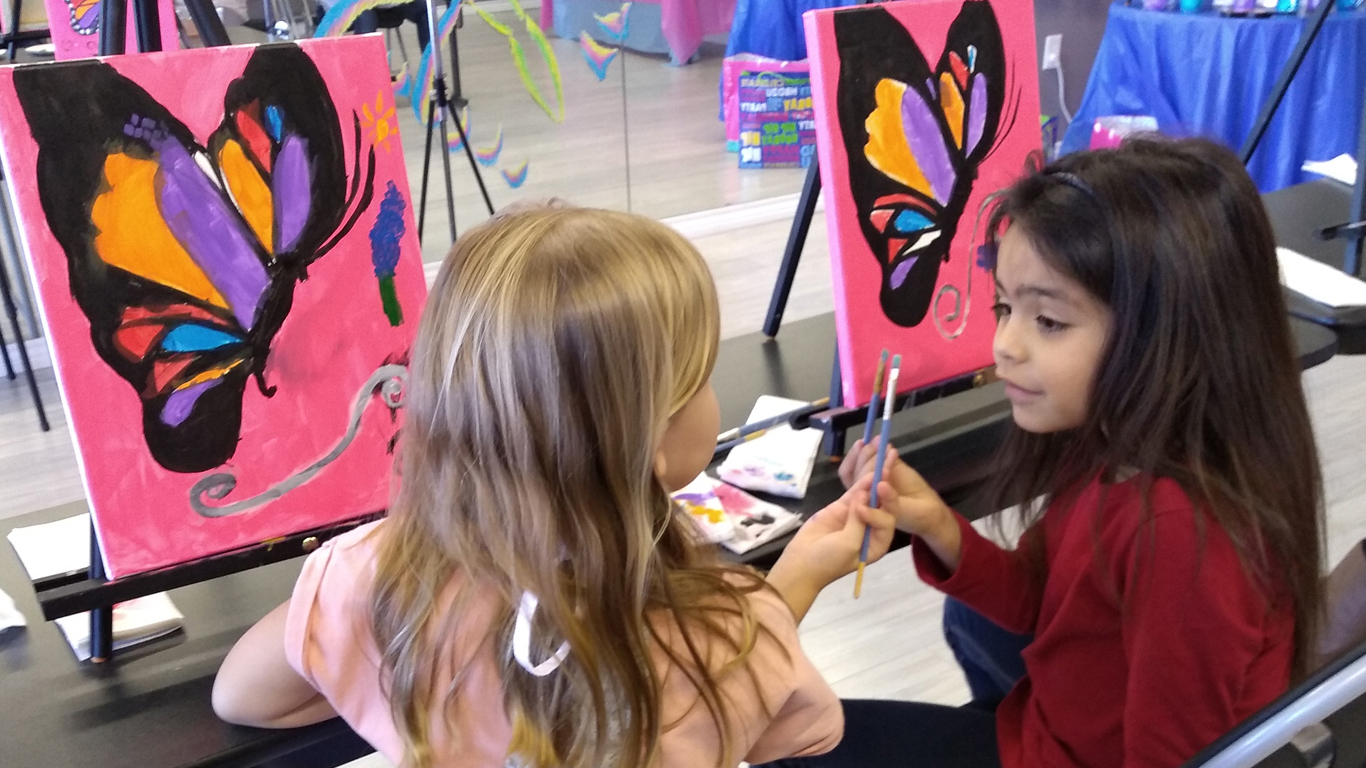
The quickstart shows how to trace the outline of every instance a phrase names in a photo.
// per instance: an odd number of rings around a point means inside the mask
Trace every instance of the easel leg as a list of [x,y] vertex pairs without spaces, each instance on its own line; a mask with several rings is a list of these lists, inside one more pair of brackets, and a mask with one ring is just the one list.
[[[460,21],[461,17],[457,16],[457,21],[449,37],[451,76],[451,92],[449,101],[456,108],[463,108],[469,102],[463,97],[460,73],[458,47],[458,31],[461,25]],[[457,12],[463,15],[463,10]]]
[[215,47],[229,45],[230,41],[225,28],[210,0],[184,0],[185,6],[198,33],[201,40],[206,47]]
[[8,51],[8,58],[12,62],[16,59],[20,28],[20,23],[22,8],[22,0],[13,0],[12,5],[12,13],[11,17],[14,28],[8,31],[9,36]]
[[417,230],[420,246],[422,243],[425,224],[425,218],[433,136],[436,127],[435,118],[435,100],[429,97],[428,105],[425,147],[418,213],[418,226]]
[[469,140],[459,119],[455,112],[455,105],[452,101],[448,106],[448,112],[463,145],[465,153],[472,169],[482,197],[490,216],[494,214],[495,210],[490,197],[477,166],[477,163],[472,151]]
[[[1363,101],[1358,149],[1358,156],[1357,172],[1348,222],[1357,222],[1366,221],[1366,96]],[[1359,234],[1348,241],[1344,261],[1344,271],[1351,276],[1359,276],[1362,264],[1363,248],[1366,248],[1366,241]]]
[[[456,239],[457,232],[452,181],[448,146],[447,107],[444,78],[439,76],[434,81],[436,92],[436,107],[438,114],[441,144],[438,150],[442,159],[444,176],[450,239],[453,244]],[[433,55],[440,55],[435,50]],[[469,148],[466,144],[466,151],[469,152]]]
[[[17,307],[4,266],[0,263],[0,296],[3,300],[5,310],[15,334],[20,361],[23,367],[33,403],[37,412],[41,429],[45,432],[50,431],[50,425],[47,418],[33,369],[22,336],[22,328],[19,322]],[[7,244],[18,255],[17,246],[7,208],[0,198],[0,224]],[[6,368],[11,368],[7,350],[5,356]],[[11,369],[10,378],[15,378]]]
[[772,339],[778,332],[814,213],[821,186],[821,180],[818,165],[813,158],[808,170],[773,291],[763,328],[764,334]]
[[126,15],[125,2],[101,2],[99,10],[100,15],[99,24],[99,56],[122,55],[125,51],[126,21]]
[[[838,462],[843,459],[846,443],[846,430],[834,428],[832,420],[830,427],[825,432],[823,444],[823,449],[832,462]],[[829,408],[837,408],[842,406],[842,376],[839,357],[838,343],[836,344],[832,369],[829,402]]]
[[156,0],[132,0],[134,7],[135,32],[138,45],[140,51],[159,51],[163,50],[159,19],[159,10]]
[[1310,47],[1318,35],[1335,2],[1322,2],[1297,41],[1289,59],[1281,71],[1274,85],[1239,152],[1239,156],[1243,164],[1247,165],[1269,126],[1270,122],[1298,71]]
[[[91,624],[90,629],[90,639],[91,659],[92,663],[103,663],[113,659],[112,605],[91,610],[89,614]],[[89,575],[91,579],[103,581],[106,575],[92,517],[90,544],[90,560]]]
[[[3,356],[3,360],[6,372],[7,379],[13,381],[16,377],[7,348],[7,344],[2,329],[0,329],[0,356]],[[18,342],[22,343],[21,335]]]

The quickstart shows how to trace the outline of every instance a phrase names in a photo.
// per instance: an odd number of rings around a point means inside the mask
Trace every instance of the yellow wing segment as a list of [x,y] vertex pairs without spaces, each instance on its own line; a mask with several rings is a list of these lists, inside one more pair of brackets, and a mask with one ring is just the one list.
[[121,152],[106,157],[104,171],[108,189],[95,198],[90,217],[98,231],[93,244],[101,259],[111,265],[220,307],[228,309],[227,302],[171,232],[159,212],[156,197],[156,161],[136,159]]
[[273,254],[273,221],[274,217],[272,192],[237,141],[229,140],[223,144],[218,157],[219,167],[239,210],[264,248]]
[[885,78],[879,81],[875,91],[876,107],[864,123],[870,137],[864,149],[865,156],[874,167],[891,178],[928,196],[933,197],[933,192],[910,148],[905,133],[902,117],[902,103],[908,86],[896,80]]

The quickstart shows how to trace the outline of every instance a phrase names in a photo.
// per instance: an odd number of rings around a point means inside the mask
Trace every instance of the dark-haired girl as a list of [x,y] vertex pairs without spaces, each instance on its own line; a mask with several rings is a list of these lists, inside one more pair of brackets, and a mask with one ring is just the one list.
[[[889,701],[845,701],[846,735],[834,752],[793,765],[1007,766],[1011,768],[1173,768],[1281,694],[1309,662],[1316,622],[1322,525],[1320,472],[1279,282],[1272,231],[1254,185],[1231,152],[1209,142],[1138,140],[1116,150],[1068,156],[1000,194],[988,222],[998,299],[994,357],[1015,417],[994,491],[1001,507],[1019,503],[1026,531],[1017,549],[1007,551],[982,536],[890,451],[887,472],[898,495],[885,506],[913,537],[912,553],[920,577],[1008,630],[1035,635],[1023,654],[1026,674],[994,712]],[[858,446],[846,480],[871,471],[872,446]]]

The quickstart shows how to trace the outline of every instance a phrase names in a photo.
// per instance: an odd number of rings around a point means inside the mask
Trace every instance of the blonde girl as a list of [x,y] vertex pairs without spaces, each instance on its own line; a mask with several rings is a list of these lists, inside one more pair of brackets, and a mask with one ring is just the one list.
[[891,515],[867,508],[868,480],[807,522],[767,579],[724,562],[698,544],[667,496],[706,468],[720,421],[711,381],[720,324],[714,284],[700,255],[663,224],[627,214],[560,207],[513,212],[471,231],[456,244],[435,283],[414,347],[395,501],[388,519],[334,539],[308,558],[291,599],[246,634],[225,661],[214,687],[215,710],[228,721],[270,727],[296,726],[339,715],[389,759],[407,766],[722,766],[827,751],[842,735],[841,705],[800,650],[795,626],[823,586],[854,568],[865,523],[875,527],[873,555],[885,553],[893,527]]

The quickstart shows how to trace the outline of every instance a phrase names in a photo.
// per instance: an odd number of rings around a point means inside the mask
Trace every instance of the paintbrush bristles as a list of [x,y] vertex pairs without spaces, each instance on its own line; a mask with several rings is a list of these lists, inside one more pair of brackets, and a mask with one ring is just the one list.
[[883,383],[888,355],[888,350],[884,348],[881,353],[876,371],[873,387],[865,423],[865,428],[862,438],[865,446],[871,441],[874,425],[877,417],[878,399]]

